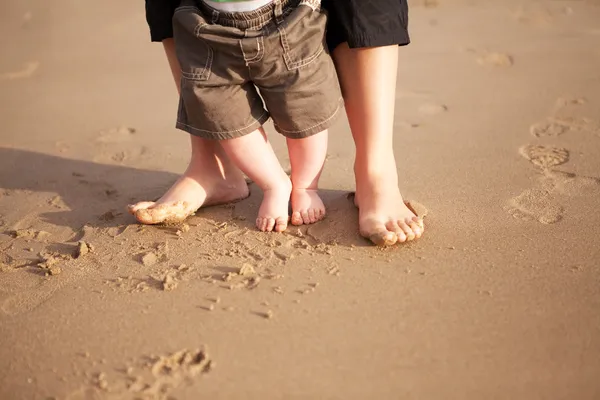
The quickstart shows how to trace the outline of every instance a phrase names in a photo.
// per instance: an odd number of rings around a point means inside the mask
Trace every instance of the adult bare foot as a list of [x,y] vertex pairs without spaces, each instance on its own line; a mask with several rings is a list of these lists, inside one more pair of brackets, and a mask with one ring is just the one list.
[[225,179],[220,175],[208,174],[206,170],[191,164],[189,168],[162,197],[155,202],[147,201],[140,202],[129,206],[128,210],[140,223],[147,224],[174,223],[183,221],[201,207],[228,203],[248,197],[249,191],[247,184],[241,174],[232,178]]
[[391,246],[398,242],[402,243],[420,238],[424,230],[423,220],[415,215],[405,203],[396,185],[376,185],[364,185],[356,192],[355,203],[359,210],[359,229],[361,235],[379,246]]
[[322,200],[319,196],[317,190],[313,189],[297,189],[292,189],[291,199],[292,211],[291,222],[293,225],[312,224],[321,220],[325,217],[326,211]]
[[258,229],[264,232],[269,232],[273,231],[280,232],[286,231],[289,219],[288,212],[288,207],[290,199],[291,183],[286,175],[286,180],[276,187],[272,189],[265,190],[263,200],[260,207],[258,216],[256,220],[256,225]]

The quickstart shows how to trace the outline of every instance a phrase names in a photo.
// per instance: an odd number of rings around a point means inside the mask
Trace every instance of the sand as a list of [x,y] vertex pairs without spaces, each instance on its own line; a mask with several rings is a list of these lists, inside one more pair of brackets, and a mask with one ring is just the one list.
[[[236,204],[202,209],[180,226],[138,226],[125,209],[130,202],[159,197],[186,167],[189,148],[186,135],[173,129],[178,99],[160,45],[149,44],[142,3],[24,0],[0,5],[0,122],[0,400],[69,399],[600,399],[600,212],[600,2],[591,0],[539,1],[428,0],[411,2],[412,45],[400,50],[395,145],[402,191],[427,211],[425,236],[419,241],[386,249],[374,248],[358,235],[357,212],[347,194],[353,190],[352,160],[354,151],[345,119],[332,129],[328,159],[321,183],[328,218],[310,227],[292,227],[284,234],[259,233],[252,226],[262,196],[253,184],[251,197]],[[267,126],[281,161],[288,167],[284,141]]]

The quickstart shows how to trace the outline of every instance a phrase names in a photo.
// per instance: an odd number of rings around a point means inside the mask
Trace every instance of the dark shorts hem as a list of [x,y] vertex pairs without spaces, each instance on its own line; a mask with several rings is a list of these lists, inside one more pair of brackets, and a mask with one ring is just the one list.
[[171,39],[173,38],[173,34],[172,30],[158,30],[156,29],[152,30],[151,28],[150,34],[151,38],[151,42],[162,42],[167,39]]
[[357,48],[376,47],[394,45],[404,46],[410,44],[410,39],[407,31],[397,31],[399,32],[377,34],[377,33],[350,36],[347,41],[350,48]]
[[249,134],[258,129],[271,118],[266,110],[261,116],[256,119],[249,125],[238,129],[222,132],[214,132],[194,127],[179,120],[176,122],[176,128],[184,131],[194,136],[195,136],[210,140],[225,140],[238,138]]
[[323,121],[319,123],[308,128],[296,131],[287,131],[282,129],[276,124],[274,124],[274,127],[277,132],[290,139],[304,139],[319,133],[327,129],[333,125],[341,114],[340,112],[342,109],[344,104],[343,97],[338,100],[337,106],[333,113],[327,118]]

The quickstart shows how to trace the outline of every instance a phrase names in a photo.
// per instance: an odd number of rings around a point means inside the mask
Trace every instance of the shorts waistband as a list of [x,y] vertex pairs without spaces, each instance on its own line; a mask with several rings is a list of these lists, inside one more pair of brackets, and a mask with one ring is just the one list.
[[320,8],[321,0],[276,0],[256,10],[245,12],[226,12],[213,8],[201,0],[194,0],[208,22],[215,24],[246,30],[259,30],[273,21],[279,24],[283,23],[285,17],[295,8],[302,5],[306,5],[314,9]]

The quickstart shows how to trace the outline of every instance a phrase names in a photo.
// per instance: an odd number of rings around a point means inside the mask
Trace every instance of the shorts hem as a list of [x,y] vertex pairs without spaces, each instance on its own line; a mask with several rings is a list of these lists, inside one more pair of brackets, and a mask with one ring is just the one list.
[[319,123],[308,128],[296,131],[288,131],[281,129],[275,122],[274,126],[276,131],[281,134],[287,138],[292,139],[301,139],[309,137],[319,133],[327,129],[332,126],[339,116],[344,104],[343,98],[339,98],[337,106],[333,113],[323,121]]
[[403,30],[390,33],[386,33],[363,35],[351,35],[348,39],[348,44],[350,48],[360,48],[377,47],[394,45],[403,46],[410,44],[410,37],[407,30]]
[[267,122],[270,117],[266,111],[251,124],[239,129],[228,131],[216,132],[198,128],[195,127],[178,120],[176,124],[176,128],[184,131],[194,136],[209,140],[225,140],[238,138],[251,133],[259,128]]
[[156,31],[152,31],[151,30],[150,35],[151,42],[162,42],[167,39],[172,39],[173,37],[173,32],[171,31],[162,31],[158,32]]

